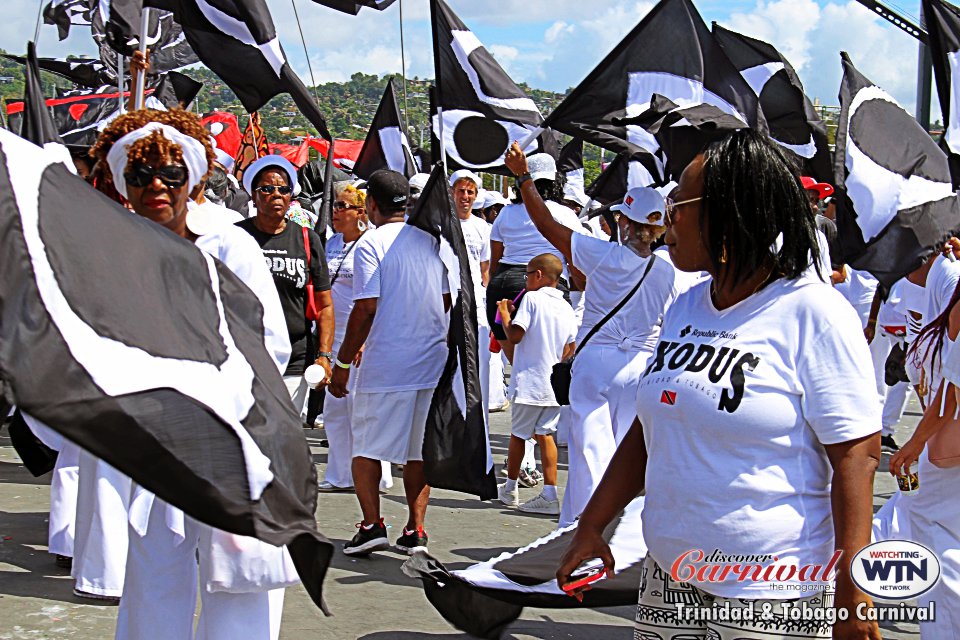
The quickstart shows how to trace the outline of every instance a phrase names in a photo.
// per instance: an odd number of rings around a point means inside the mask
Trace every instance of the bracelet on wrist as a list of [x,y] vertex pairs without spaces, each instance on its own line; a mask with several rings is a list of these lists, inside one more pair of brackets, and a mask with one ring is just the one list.
[[532,179],[530,174],[528,172],[516,177],[516,186],[518,189],[521,188],[524,183]]
[[331,352],[318,352],[317,357],[320,358],[325,358],[329,361],[333,361],[334,359],[334,354]]
[[335,362],[335,366],[342,369],[350,369],[352,365],[349,363],[345,363],[341,361],[338,356]]

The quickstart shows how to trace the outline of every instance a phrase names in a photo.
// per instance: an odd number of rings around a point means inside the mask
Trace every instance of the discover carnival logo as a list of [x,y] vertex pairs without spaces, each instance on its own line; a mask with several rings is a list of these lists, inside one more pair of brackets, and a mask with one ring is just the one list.
[[903,600],[916,598],[934,587],[940,578],[941,568],[937,555],[927,547],[911,541],[889,540],[868,545],[855,555],[851,564],[851,576],[857,586],[866,593],[874,597],[887,600]]

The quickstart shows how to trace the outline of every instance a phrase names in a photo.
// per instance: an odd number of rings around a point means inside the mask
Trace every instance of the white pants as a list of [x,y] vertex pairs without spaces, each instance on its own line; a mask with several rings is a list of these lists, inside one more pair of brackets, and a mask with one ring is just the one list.
[[50,487],[50,511],[48,535],[48,553],[73,557],[78,492],[79,488],[79,459],[81,448],[65,440],[59,452],[52,475]]
[[906,407],[909,384],[905,382],[898,382],[894,387],[887,387],[885,380],[885,363],[894,345],[902,340],[878,327],[874,339],[869,345],[873,364],[879,400],[883,408],[882,435],[893,435],[894,428],[899,422]]
[[79,485],[76,514],[76,526],[72,574],[76,581],[76,589],[100,595],[118,597],[123,594],[128,542],[128,529],[127,524],[131,484],[130,478],[86,451],[81,451],[79,457]]
[[302,421],[304,419],[309,388],[303,375],[293,376],[282,377],[295,408],[300,416]]
[[[351,423],[353,399],[352,393],[343,398],[337,398],[328,393],[324,402],[324,427],[328,442],[327,464],[324,474],[324,480],[337,487],[354,487],[351,464],[353,455],[353,439]],[[380,488],[385,490],[393,486],[390,463],[383,461]]]
[[[285,588],[249,593],[211,592],[204,588],[200,590],[201,610],[195,637],[193,625],[197,594],[198,574],[197,552],[203,538],[208,546],[211,528],[184,515],[184,540],[167,526],[165,504],[157,498],[151,510],[147,531],[142,537],[131,528],[125,591],[120,603],[116,633],[116,640],[218,640],[277,640],[279,634]],[[206,567],[200,566],[200,581],[207,584]]]
[[485,343],[481,345],[481,360],[486,354],[487,364],[489,369],[489,373],[487,377],[489,389],[489,397],[487,405],[487,409],[496,409],[502,407],[506,401],[506,387],[504,383],[504,373],[503,352],[494,353],[489,351],[489,346]]
[[614,346],[589,344],[577,355],[573,366],[570,391],[570,406],[573,414],[568,445],[568,478],[558,527],[570,525],[579,517],[600,481],[617,447],[628,431],[636,416],[636,393],[640,377],[651,354],[649,351],[626,351]]

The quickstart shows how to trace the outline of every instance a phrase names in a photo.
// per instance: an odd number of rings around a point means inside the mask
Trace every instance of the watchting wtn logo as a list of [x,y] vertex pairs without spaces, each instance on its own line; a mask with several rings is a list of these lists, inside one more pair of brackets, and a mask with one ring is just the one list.
[[935,553],[923,545],[911,541],[889,540],[872,544],[865,547],[854,556],[851,565],[851,576],[858,587],[866,593],[874,597],[887,600],[903,600],[915,598],[925,593],[935,586],[941,575],[941,565]]

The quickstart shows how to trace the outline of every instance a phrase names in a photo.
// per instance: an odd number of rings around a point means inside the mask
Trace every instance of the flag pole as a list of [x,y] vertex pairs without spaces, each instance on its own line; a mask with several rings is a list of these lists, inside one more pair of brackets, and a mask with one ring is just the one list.
[[291,2],[298,27],[311,80],[311,82],[315,99],[318,107],[320,102],[313,70],[300,20],[295,0],[291,0]]
[[117,52],[117,76],[119,99],[119,112],[122,114],[126,112],[126,107],[124,97],[124,67],[125,59],[122,53]]
[[521,151],[522,150],[526,149],[528,145],[535,141],[544,131],[544,128],[538,127],[530,133],[520,144]]
[[35,28],[35,33],[33,41],[34,41],[35,45],[38,43],[41,25],[41,21],[43,9],[44,0],[38,0],[38,10]]
[[402,80],[403,84],[404,107],[403,112],[403,127],[404,131],[408,131],[409,124],[408,111],[407,84],[406,74],[405,53],[403,19],[403,0],[399,0],[400,39],[401,49]]
[[[146,56],[147,46],[147,37],[149,29],[149,20],[152,9],[144,7],[141,14],[139,44],[138,48],[141,54]],[[146,75],[146,70],[141,70],[137,75],[135,91],[136,91],[134,105],[135,110],[141,110],[144,106],[144,94]]]

